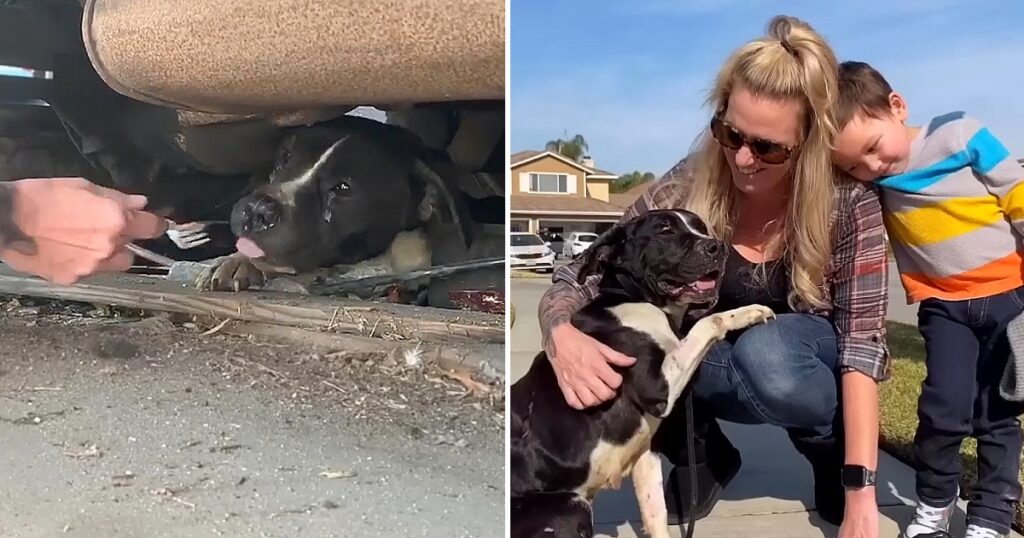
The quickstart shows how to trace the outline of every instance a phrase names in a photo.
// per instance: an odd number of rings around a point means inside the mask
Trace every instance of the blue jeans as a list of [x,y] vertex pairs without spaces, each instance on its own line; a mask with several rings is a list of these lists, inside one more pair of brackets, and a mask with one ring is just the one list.
[[795,443],[835,444],[837,430],[841,425],[840,398],[837,372],[838,352],[835,328],[828,319],[810,314],[789,313],[778,315],[776,320],[729,334],[726,340],[713,345],[697,373],[692,389],[695,400],[718,418],[732,422],[751,424],[769,424],[786,428]]
[[925,299],[919,309],[919,327],[925,343],[927,375],[923,383],[918,408],[919,425],[914,442],[919,465],[917,476],[917,493],[920,499],[933,505],[946,504],[955,498],[960,474],[960,446],[965,437],[974,435],[978,442],[978,480],[971,489],[967,513],[968,522],[1007,533],[1022,492],[1019,476],[1021,451],[1024,441],[1018,416],[1024,411],[1024,406],[1001,399],[997,387],[1011,352],[1006,335],[1006,323],[1024,310],[1024,287],[1004,293],[979,299],[956,301]]

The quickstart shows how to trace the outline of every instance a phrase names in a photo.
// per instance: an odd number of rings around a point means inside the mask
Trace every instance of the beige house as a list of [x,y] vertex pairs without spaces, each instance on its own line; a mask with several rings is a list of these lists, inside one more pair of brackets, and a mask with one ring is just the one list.
[[535,233],[544,230],[567,237],[573,230],[600,233],[619,220],[623,213],[623,208],[610,203],[610,185],[619,176],[595,167],[593,161],[588,158],[579,163],[555,153],[547,151],[524,151],[513,154],[510,159],[512,186],[510,200],[511,207],[510,224],[512,231],[527,231]]

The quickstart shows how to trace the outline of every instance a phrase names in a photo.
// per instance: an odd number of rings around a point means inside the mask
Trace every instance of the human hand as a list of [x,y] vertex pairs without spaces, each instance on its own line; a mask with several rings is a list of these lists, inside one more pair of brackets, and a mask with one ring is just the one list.
[[167,220],[143,210],[147,202],[145,196],[129,195],[93,184],[81,178],[39,178],[14,181],[0,184],[0,259],[17,271],[33,274],[59,284],[68,285],[75,283],[81,277],[100,272],[128,270],[134,257],[124,246],[134,240],[158,237],[166,230]]
[[622,376],[613,370],[608,363],[625,367],[632,366],[637,360],[616,351],[585,334],[566,322],[552,328],[545,349],[552,364],[559,385],[568,404],[575,409],[583,409],[598,405],[613,398],[622,382]]
[[874,487],[868,487],[857,490],[847,490],[844,517],[843,522],[839,529],[838,538],[879,538],[879,514]]

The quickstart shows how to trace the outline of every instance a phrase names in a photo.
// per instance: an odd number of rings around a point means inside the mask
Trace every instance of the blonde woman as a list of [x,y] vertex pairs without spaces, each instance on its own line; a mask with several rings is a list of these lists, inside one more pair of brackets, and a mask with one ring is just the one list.
[[[721,69],[708,100],[714,112],[706,136],[688,161],[686,179],[656,183],[625,213],[624,220],[654,208],[687,208],[704,218],[712,234],[732,245],[715,302],[691,311],[692,317],[754,303],[767,305],[779,314],[776,321],[737,333],[711,350],[692,384],[698,439],[695,454],[686,454],[682,425],[683,405],[662,424],[654,442],[675,466],[665,489],[672,522],[683,521],[691,487],[698,488],[697,518],[706,515],[740,466],[740,455],[718,427],[716,418],[740,423],[769,424],[785,428],[795,446],[813,465],[815,503],[823,519],[840,526],[840,536],[878,536],[878,513],[873,483],[877,462],[878,426],[877,382],[887,376],[888,356],[884,321],[887,305],[887,265],[880,205],[876,193],[865,185],[834,176],[828,148],[836,132],[837,61],[825,40],[804,22],[787,16],[772,19],[766,36],[744,44],[731,55]],[[581,410],[612,398],[621,381],[620,371],[634,362],[578,331],[569,322],[574,312],[596,295],[599,276],[577,285],[575,264],[559,269],[538,308],[545,346],[568,404]],[[697,465],[698,484],[688,484],[687,465]]]

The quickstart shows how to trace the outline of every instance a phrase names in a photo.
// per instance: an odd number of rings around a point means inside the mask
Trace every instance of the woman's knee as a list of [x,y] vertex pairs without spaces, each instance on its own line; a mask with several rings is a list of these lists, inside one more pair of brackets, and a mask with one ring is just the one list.
[[[834,333],[830,325],[815,326],[818,322],[813,319],[803,319],[780,316],[778,320],[750,328],[738,338],[733,347],[732,365],[739,383],[757,412],[770,422],[789,427],[815,427],[832,424],[838,403],[836,378],[827,357],[821,358],[822,346],[834,346]],[[830,354],[831,350],[826,349],[823,354]]]

